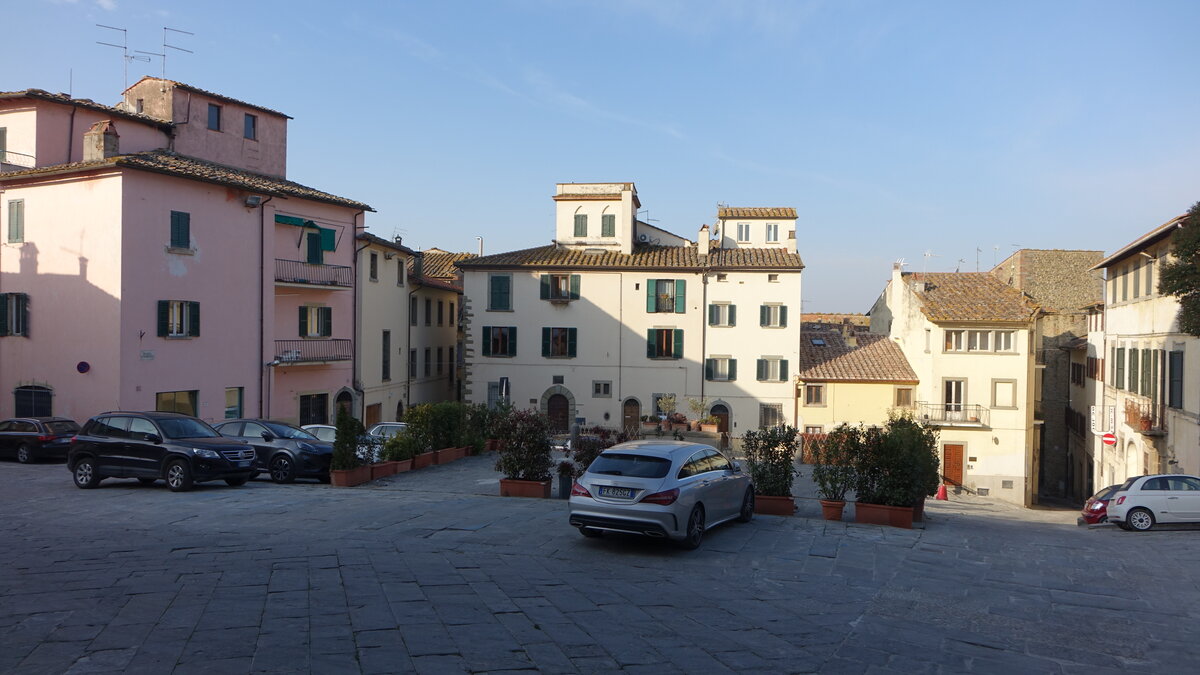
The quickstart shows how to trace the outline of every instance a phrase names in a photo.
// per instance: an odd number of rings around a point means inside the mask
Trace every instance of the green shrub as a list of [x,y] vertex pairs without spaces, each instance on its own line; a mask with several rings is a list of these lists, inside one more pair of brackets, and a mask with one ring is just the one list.
[[336,432],[333,452],[330,465],[332,470],[346,470],[355,468],[361,464],[358,454],[358,447],[365,430],[361,422],[343,409],[339,408],[336,421]]
[[893,411],[883,429],[868,429],[863,436],[861,452],[854,458],[855,484],[858,502],[901,507],[913,507],[922,497],[934,494],[938,486],[937,430],[915,420],[910,411]]
[[503,444],[499,451],[495,467],[509,479],[535,481],[545,481],[550,479],[550,473],[553,466],[548,420],[545,416],[530,410],[518,410],[505,415],[503,421],[496,426]]
[[799,448],[799,435],[797,429],[788,424],[754,431],[748,431],[743,435],[742,448],[747,460],[748,470],[757,495],[786,497],[791,496],[792,483],[797,472],[794,465],[796,454]]
[[844,423],[827,433],[823,440],[814,439],[807,441],[813,444],[813,463],[812,476],[817,485],[821,499],[832,501],[844,501],[846,492],[855,484],[854,458],[861,452],[865,430],[860,427],[852,427]]
[[392,436],[386,440],[383,447],[382,456],[385,461],[402,461],[411,459],[421,452],[418,446],[418,440],[406,430]]

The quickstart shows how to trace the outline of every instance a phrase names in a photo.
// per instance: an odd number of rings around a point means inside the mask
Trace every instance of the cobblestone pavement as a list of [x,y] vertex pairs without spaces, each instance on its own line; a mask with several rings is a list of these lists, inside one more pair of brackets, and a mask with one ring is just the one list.
[[175,672],[562,672],[975,672],[1020,673],[1194,672],[1200,660],[1200,531],[1190,526],[1142,534],[1075,527],[1074,512],[1018,509],[971,497],[929,504],[927,528],[911,531],[820,521],[816,504],[804,498],[796,518],[766,517],[716,528],[697,552],[630,537],[583,538],[567,525],[565,501],[498,498],[489,457],[476,457],[347,490],[310,483],[280,486],[258,481],[237,489],[208,483],[185,495],[131,481],[106,481],[94,492],[75,489],[63,465],[0,465],[0,673]]

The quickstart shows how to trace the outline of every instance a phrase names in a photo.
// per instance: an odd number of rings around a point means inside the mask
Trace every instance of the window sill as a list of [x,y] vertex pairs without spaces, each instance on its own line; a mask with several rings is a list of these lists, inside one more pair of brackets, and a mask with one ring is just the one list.
[[189,340],[199,336],[183,335],[168,335],[163,337],[168,340]]
[[483,355],[483,358],[501,358],[508,359],[515,358],[515,355],[506,355],[503,354],[499,355]]
[[301,335],[299,339],[310,340],[326,340],[331,338],[331,335]]
[[574,356],[569,356],[563,355],[559,356],[551,355],[549,356],[543,356],[543,358],[555,360],[564,360],[578,358]]
[[669,356],[662,356],[658,357],[646,357],[650,360],[659,361],[676,361],[681,360],[681,357]]
[[165,251],[169,254],[194,256],[196,251],[194,248],[185,248],[166,246]]
[[551,304],[558,305],[567,305],[574,300],[571,298],[548,298],[548,300]]
[[492,312],[508,312],[510,313],[514,311],[514,310],[510,308],[506,309],[500,309],[490,308],[490,307],[485,311]]

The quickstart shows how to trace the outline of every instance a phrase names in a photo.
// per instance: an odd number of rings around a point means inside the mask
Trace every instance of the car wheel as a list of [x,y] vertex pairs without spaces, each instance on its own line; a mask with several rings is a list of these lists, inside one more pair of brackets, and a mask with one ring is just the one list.
[[138,479],[139,482],[144,485],[153,485],[157,479],[153,478],[143,477]]
[[753,519],[755,503],[753,488],[748,488],[745,494],[740,512],[737,521],[744,523],[749,522]]
[[96,487],[102,478],[96,471],[93,458],[86,457],[79,460],[76,464],[73,471],[73,478],[76,486],[82,489],[91,489]]
[[698,504],[693,509],[689,517],[686,538],[679,544],[684,548],[688,550],[692,550],[696,549],[701,545],[705,531],[705,515],[703,507]]
[[238,478],[229,478],[225,479],[226,484],[232,487],[237,487],[245,485],[248,480],[248,477],[240,477]]
[[598,538],[603,536],[603,531],[587,527],[579,527],[578,529],[582,535],[588,538]]
[[291,483],[295,480],[296,474],[296,469],[291,457],[285,454],[279,454],[272,458],[269,466],[271,479],[277,483]]
[[1135,508],[1128,513],[1126,521],[1132,530],[1139,531],[1148,531],[1154,526],[1155,522],[1154,516],[1148,509],[1142,508]]
[[188,491],[193,487],[194,483],[192,472],[186,461],[182,460],[176,460],[169,464],[166,471],[166,479],[168,486],[171,491],[179,492]]
[[31,463],[34,458],[32,452],[32,448],[27,444],[23,444],[18,448],[16,457],[19,463]]

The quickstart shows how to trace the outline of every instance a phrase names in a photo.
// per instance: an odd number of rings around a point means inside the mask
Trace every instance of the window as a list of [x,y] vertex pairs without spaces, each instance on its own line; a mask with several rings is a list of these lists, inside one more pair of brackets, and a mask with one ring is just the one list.
[[897,387],[895,390],[895,394],[894,407],[911,408],[913,405],[913,388],[909,387]]
[[144,98],[138,98],[135,102],[135,110],[137,114],[144,114]]
[[323,258],[324,248],[322,238],[320,232],[309,232],[305,234],[306,248],[306,261],[310,264],[314,264],[318,265],[323,264]]
[[780,426],[784,424],[782,408],[782,404],[760,404],[760,427],[765,428]]
[[998,352],[1014,352],[1014,331],[996,331],[994,334],[994,350]]
[[1169,408],[1182,409],[1183,405],[1183,375],[1184,351],[1171,351],[1168,355],[1168,397],[1167,404]]
[[391,377],[391,330],[382,330],[381,365],[381,379],[384,381],[390,381]]
[[769,243],[774,243],[779,241],[779,227],[778,223],[766,223],[766,241]]
[[716,282],[728,282],[728,277],[727,273],[716,273]]
[[244,117],[244,138],[252,140],[257,140],[257,116],[252,114],[247,113]]
[[29,295],[22,293],[5,293],[0,295],[0,336],[29,336],[29,319],[28,315]]
[[577,356],[577,328],[550,327],[542,327],[542,356],[549,358],[572,358]]
[[605,214],[601,216],[602,220],[602,228],[601,237],[615,237],[615,214]]
[[327,424],[329,420],[328,409],[328,394],[324,393],[319,394],[300,395],[299,425],[314,424]]
[[405,263],[403,259],[397,258],[396,262],[397,270],[397,286],[405,286]]
[[540,298],[544,300],[575,300],[580,298],[580,274],[548,274],[540,276]]
[[170,211],[170,248],[177,249],[191,249],[190,232],[190,214],[186,212]]
[[449,347],[448,350],[448,359],[447,357],[448,368],[452,370],[458,366],[455,360],[455,347]]
[[686,280],[656,279],[649,279],[647,283],[647,313],[686,313],[686,300],[685,296],[686,286]]
[[776,273],[768,274],[768,283],[779,283],[779,275]]
[[574,217],[574,237],[587,237],[587,214],[576,214]]
[[375,252],[371,252],[369,258],[369,281],[378,282],[378,254]]
[[18,387],[14,391],[14,415],[18,417],[39,417],[52,415],[52,390],[42,386],[31,385]]
[[737,223],[737,237],[736,241],[741,242],[750,242],[750,223]]
[[1070,380],[1072,384],[1080,387],[1084,386],[1085,372],[1085,364],[1081,363],[1073,362],[1070,365]]
[[596,398],[611,398],[611,381],[593,381],[592,383],[593,397]]
[[16,199],[7,201],[8,207],[8,234],[7,239],[8,243],[20,243],[24,242],[24,199]]
[[244,388],[240,387],[227,387],[225,390],[225,402],[224,419],[236,419],[243,417],[243,408]]
[[1146,261],[1144,278],[1145,280],[1145,287],[1144,294],[1149,297],[1153,292],[1153,271],[1157,258],[1152,258]]
[[705,366],[705,376],[708,381],[735,381],[737,372],[737,364],[736,360],[727,356],[716,356],[706,359]]
[[1123,266],[1119,272],[1121,280],[1121,300],[1124,301],[1128,300],[1129,280],[1128,268]]
[[488,311],[512,311],[511,292],[512,277],[508,274],[489,274],[489,298]]
[[517,327],[483,326],[483,356],[508,357],[516,356],[517,342]]
[[432,373],[432,352],[431,348],[424,348],[424,377],[430,377]]
[[1016,409],[1016,398],[1016,390],[1017,384],[1016,380],[992,380],[992,408]]
[[410,349],[409,356],[408,373],[410,378],[415,378],[417,375],[417,359],[418,357],[416,348]]
[[924,352],[929,354],[931,347],[931,329],[927,328],[925,329]]
[[438,300],[437,303],[437,322],[436,322],[439,327],[444,325],[444,300]]
[[758,381],[770,381],[781,382],[787,380],[788,376],[788,360],[777,357],[766,357],[757,360]]
[[965,401],[965,389],[966,381],[959,379],[952,380],[948,379],[944,381],[944,408],[946,412],[961,412]]
[[946,330],[944,334],[944,351],[948,352],[959,351],[963,351],[964,347],[964,339],[965,331],[961,330]]
[[653,359],[677,359],[682,358],[683,350],[683,329],[650,329],[647,334],[647,357]]
[[760,326],[765,327],[782,328],[787,326],[787,307],[782,305],[760,305]]
[[418,299],[414,296],[410,296],[410,326],[418,326]]
[[989,351],[991,331],[972,330],[968,332],[968,351]]
[[455,314],[455,303],[450,301],[449,305],[449,309],[448,318],[450,327],[455,325],[456,312]]
[[709,305],[709,309],[708,322],[710,326],[718,326],[731,327],[736,325],[736,306],[728,303],[714,303]]
[[221,106],[212,103],[208,103],[207,128],[211,130],[220,131],[221,129]]
[[823,434],[823,427],[818,425],[805,425],[803,434]]
[[330,337],[332,333],[332,308],[320,306],[300,306],[299,311],[299,337]]
[[197,405],[198,391],[194,390],[184,391],[160,392],[156,393],[155,411],[173,412],[197,417]]
[[825,384],[805,384],[804,388],[805,406],[826,406],[824,392],[825,388]]
[[162,300],[158,302],[158,337],[198,337],[200,333],[200,310],[198,302]]
[[432,326],[432,299],[426,297],[424,304],[425,315],[424,326]]
[[443,374],[444,364],[443,358],[444,352],[442,347],[438,347],[436,350],[436,375],[440,376]]

